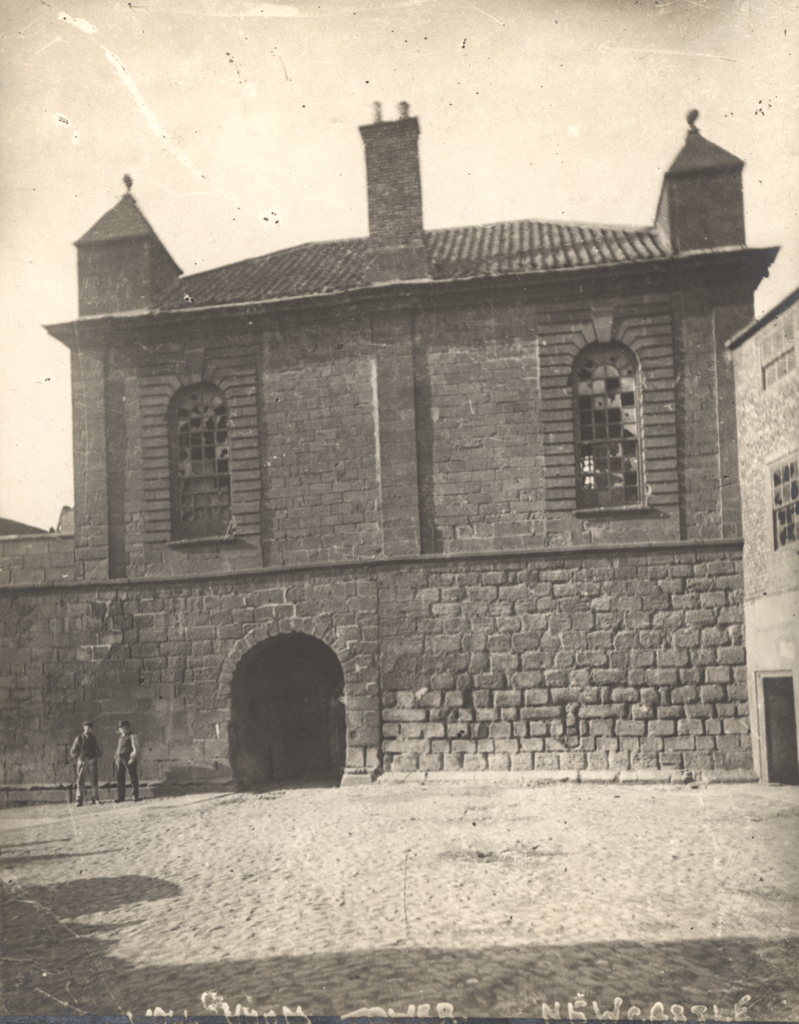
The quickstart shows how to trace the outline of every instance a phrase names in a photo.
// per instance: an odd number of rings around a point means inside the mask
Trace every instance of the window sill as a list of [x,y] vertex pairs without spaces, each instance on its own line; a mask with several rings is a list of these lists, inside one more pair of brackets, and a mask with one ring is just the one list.
[[229,545],[237,543],[239,539],[237,536],[220,535],[197,538],[189,538],[167,542],[167,547],[180,549],[206,546]]
[[605,518],[609,517],[628,518],[646,516],[655,516],[660,514],[657,509],[646,505],[635,505],[633,506],[615,506],[599,508],[592,508],[576,509],[574,515],[578,518]]

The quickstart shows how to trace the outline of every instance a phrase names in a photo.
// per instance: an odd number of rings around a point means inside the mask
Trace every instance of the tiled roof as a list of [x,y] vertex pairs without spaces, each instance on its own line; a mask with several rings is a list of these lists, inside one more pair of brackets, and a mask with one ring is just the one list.
[[157,237],[150,225],[139,209],[132,195],[126,193],[117,204],[97,221],[75,244],[79,246],[89,243],[112,241],[144,237]]
[[[628,228],[518,221],[423,232],[431,281],[505,276],[558,269],[625,264],[661,258],[671,254],[667,241],[656,228]],[[156,308],[171,309],[338,293],[368,286],[368,238],[358,238],[344,241],[309,243],[182,278],[156,300]]]
[[41,534],[45,534],[46,531],[30,525],[4,518],[0,518],[0,536],[11,536]]
[[732,349],[737,347],[794,305],[799,301],[799,288],[798,287],[760,317],[754,319],[746,326],[725,342],[725,347]]

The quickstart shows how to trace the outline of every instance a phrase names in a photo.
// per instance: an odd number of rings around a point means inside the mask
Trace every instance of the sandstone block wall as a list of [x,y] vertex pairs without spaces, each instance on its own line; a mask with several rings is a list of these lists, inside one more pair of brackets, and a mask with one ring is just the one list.
[[73,535],[48,533],[0,538],[0,585],[20,585],[71,580],[75,577],[75,539]]
[[592,554],[568,553],[514,563],[484,561],[418,570],[381,583],[380,618],[384,769],[392,771],[579,769],[730,769],[751,767],[743,622],[740,550],[677,550]]
[[[744,282],[706,276],[678,289],[674,271],[622,278],[587,277],[578,290],[570,279],[532,281],[492,294],[458,288],[394,296],[371,294],[344,303],[340,298],[206,321],[181,318],[82,327],[79,358],[74,357],[77,577],[85,579],[155,577],[420,554],[447,554],[740,536],[732,375],[723,353],[724,336],[747,317],[752,304]],[[627,346],[637,359],[641,417],[641,505],[625,510],[577,510],[574,405],[570,376],[574,359],[585,346],[612,340]],[[173,538],[167,410],[175,390],[204,379],[226,395],[230,419],[232,506],[237,534],[223,543],[178,541]]]
[[751,767],[744,643],[740,544],[713,544],[406,559],[344,566],[248,571],[213,577],[9,587],[0,591],[0,698],[6,711],[2,725],[3,785],[7,794],[26,786],[68,786],[74,778],[67,750],[83,719],[91,717],[106,748],[105,775],[110,778],[110,750],[117,719],[129,717],[143,742],[143,777],[156,785],[228,785],[229,682],[242,655],[277,632],[293,630],[318,637],[334,650],[344,669],[349,773],[461,770],[652,769],[726,770]]

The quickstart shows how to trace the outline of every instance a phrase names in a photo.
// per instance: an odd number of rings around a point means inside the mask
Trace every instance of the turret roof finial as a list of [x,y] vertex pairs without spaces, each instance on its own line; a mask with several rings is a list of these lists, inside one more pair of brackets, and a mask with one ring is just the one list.
[[128,193],[130,193],[133,184],[133,180],[127,172],[123,177],[123,182],[125,185]]
[[697,128],[695,123],[699,116],[699,112],[697,109],[693,109],[688,112],[686,119],[689,126],[691,132],[698,132],[698,128]]

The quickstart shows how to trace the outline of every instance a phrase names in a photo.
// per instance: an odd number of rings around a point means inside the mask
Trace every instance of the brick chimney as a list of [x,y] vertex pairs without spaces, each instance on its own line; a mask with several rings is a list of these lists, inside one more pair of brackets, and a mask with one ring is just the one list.
[[368,274],[373,283],[425,278],[429,277],[423,237],[423,221],[418,149],[419,124],[417,118],[410,117],[408,103],[400,103],[397,121],[383,121],[380,103],[375,103],[375,122],[360,128],[366,153],[369,224]]
[[666,235],[674,252],[745,245],[742,176],[743,161],[703,137],[694,125],[699,111],[691,111],[687,118],[690,127],[683,148],[665,175],[655,223]]

